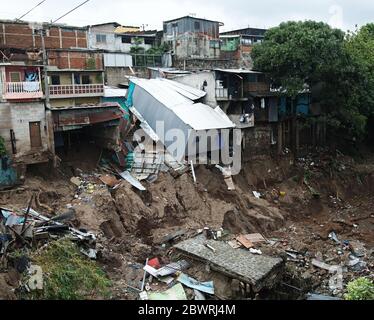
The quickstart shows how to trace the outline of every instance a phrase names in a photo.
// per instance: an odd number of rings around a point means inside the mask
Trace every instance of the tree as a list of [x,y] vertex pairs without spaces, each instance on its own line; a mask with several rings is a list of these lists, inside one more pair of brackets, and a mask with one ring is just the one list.
[[344,53],[344,34],[341,30],[335,29],[324,23],[311,21],[299,22],[290,22],[281,23],[278,27],[270,29],[266,32],[264,40],[260,45],[256,45],[253,50],[252,55],[254,62],[254,68],[267,74],[275,85],[282,89],[281,93],[291,98],[292,126],[292,147],[295,157],[297,157],[297,113],[295,99],[301,91],[307,88],[312,88],[339,70],[341,58]]
[[289,97],[296,97],[300,91],[304,89],[306,84],[310,87],[323,81],[325,76],[330,73],[335,72],[339,66],[339,62],[344,52],[344,32],[337,29],[333,29],[328,25],[322,22],[306,21],[304,22],[286,22],[281,24],[277,27],[270,29],[266,32],[263,43],[254,47],[252,54],[255,69],[269,74],[274,84],[283,88]]
[[255,68],[268,74],[274,84],[283,88],[286,95],[293,98],[303,89],[305,84],[312,89],[316,84],[321,88],[319,97],[328,121],[330,135],[334,135],[339,138],[346,138],[351,141],[356,141],[363,138],[366,134],[368,117],[373,116],[373,56],[373,40],[374,28],[373,24],[369,24],[357,32],[346,35],[343,31],[333,28],[322,22],[307,21],[303,22],[289,22],[283,23],[278,27],[270,29],[265,35],[263,43],[254,47],[253,56]]
[[370,23],[355,32],[348,32],[345,48],[358,75],[356,78],[355,89],[356,89],[354,93],[356,97],[358,106],[356,107],[363,118],[370,119],[368,125],[374,125],[374,23]]

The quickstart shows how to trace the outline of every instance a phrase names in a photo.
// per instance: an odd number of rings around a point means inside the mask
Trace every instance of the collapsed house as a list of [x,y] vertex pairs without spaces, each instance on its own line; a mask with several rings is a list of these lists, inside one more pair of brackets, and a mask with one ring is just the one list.
[[[176,160],[181,161],[189,156],[206,155],[214,151],[218,151],[222,149],[221,130],[225,129],[232,130],[235,126],[219,107],[213,108],[200,102],[199,101],[205,96],[205,92],[188,86],[164,79],[154,79],[148,80],[135,78],[131,78],[127,99],[128,104],[131,105],[130,109],[141,122],[141,126],[154,141],[160,141],[173,156]],[[199,136],[203,136],[209,134],[210,140],[207,145],[199,141]],[[177,140],[173,141],[176,136]]]

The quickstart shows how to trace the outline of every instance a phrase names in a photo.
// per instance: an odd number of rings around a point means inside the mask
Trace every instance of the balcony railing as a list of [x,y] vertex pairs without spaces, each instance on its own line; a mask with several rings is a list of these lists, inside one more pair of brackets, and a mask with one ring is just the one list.
[[219,99],[223,99],[227,100],[229,96],[228,93],[228,89],[226,88],[216,88],[216,98]]
[[5,82],[4,85],[4,98],[7,99],[36,99],[41,98],[43,97],[43,93],[40,82],[34,81],[36,82]]
[[230,100],[239,101],[237,100],[244,101],[249,99],[243,95],[240,89],[239,91],[230,90],[227,88],[218,88],[220,87],[216,88],[216,99],[219,101],[228,101]]
[[52,98],[55,97],[61,98],[66,97],[79,97],[102,96],[104,93],[104,84],[85,84],[83,85],[49,85],[49,93]]

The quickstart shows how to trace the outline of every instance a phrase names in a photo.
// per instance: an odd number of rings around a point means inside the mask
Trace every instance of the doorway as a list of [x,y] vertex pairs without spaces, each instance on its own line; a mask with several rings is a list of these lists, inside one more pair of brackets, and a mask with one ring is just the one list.
[[30,134],[30,138],[31,148],[41,148],[42,146],[41,131],[41,127],[40,129],[41,123],[39,122],[30,122],[29,125]]

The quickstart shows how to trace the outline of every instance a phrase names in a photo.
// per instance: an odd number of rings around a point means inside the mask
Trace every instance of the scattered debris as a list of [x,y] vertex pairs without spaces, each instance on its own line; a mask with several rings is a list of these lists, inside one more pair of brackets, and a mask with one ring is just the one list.
[[28,270],[30,277],[27,283],[28,289],[31,291],[39,290],[43,290],[43,272],[41,267],[36,265],[31,265]]
[[253,191],[253,195],[258,199],[262,198],[261,197],[261,193],[257,192],[258,191]]
[[[225,242],[212,240],[207,240],[202,235],[189,239],[174,246],[179,251],[185,255],[194,259],[205,262],[210,265],[210,268],[217,272],[220,272],[232,278],[237,279],[252,286],[253,290],[257,292],[265,287],[272,287],[280,277],[284,261],[280,258],[275,258],[263,255],[259,256],[251,254],[249,251],[241,249],[234,249]],[[205,246],[206,242],[216,249],[215,254]]]
[[186,294],[182,285],[180,284],[176,284],[176,285],[169,289],[163,292],[156,292],[148,293],[148,300],[176,300],[188,300]]
[[338,244],[342,243],[339,241],[335,232],[331,232],[329,235],[329,238],[336,242]]
[[213,295],[214,295],[214,288],[213,281],[205,282],[200,282],[182,273],[177,279],[177,281],[190,288],[198,290],[198,291]]
[[258,255],[262,255],[262,251],[258,249],[251,248],[249,249],[250,253]]
[[235,239],[242,245],[246,248],[248,249],[253,248],[254,244],[244,236],[242,235],[239,236]]
[[141,191],[146,191],[145,187],[136,179],[127,171],[120,173],[120,176],[125,180],[130,183],[130,184],[136,188]]

